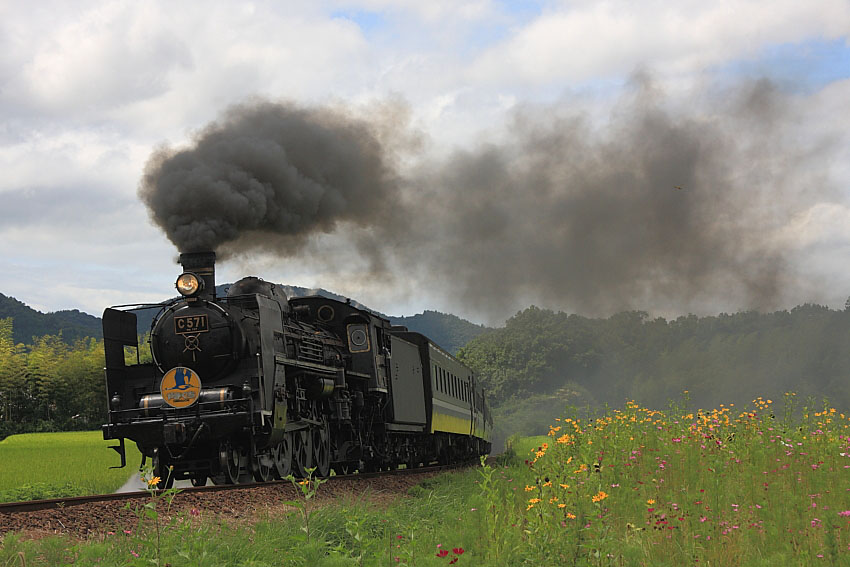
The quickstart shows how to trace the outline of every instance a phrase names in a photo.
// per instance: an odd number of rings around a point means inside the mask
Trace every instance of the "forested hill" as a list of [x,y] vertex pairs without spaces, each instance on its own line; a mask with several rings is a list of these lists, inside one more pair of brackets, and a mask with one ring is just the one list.
[[420,314],[406,317],[389,317],[392,324],[405,326],[409,329],[427,336],[450,353],[456,353],[471,340],[488,330],[485,326],[475,324],[451,314],[446,314],[435,311],[427,310]]
[[102,335],[100,318],[75,310],[66,310],[48,313],[42,313],[28,306],[14,298],[0,294],[0,319],[10,318],[14,319],[14,341],[18,343],[29,344],[33,342],[33,337],[40,337],[46,335],[57,335],[61,332],[63,339],[70,344],[83,337],[93,337],[98,338]]
[[[76,340],[86,337],[100,338],[102,334],[100,318],[74,310],[59,311],[45,314],[35,310],[16,299],[0,294],[0,319],[12,318],[14,322],[14,342],[24,344],[31,344],[34,337],[61,334],[64,341],[71,346]],[[488,329],[453,315],[426,310],[424,313],[406,317],[388,317],[394,325],[403,325],[416,332],[422,333],[450,352],[454,353],[470,340]],[[317,294],[339,300],[347,299],[324,289],[310,289],[293,286],[282,286],[289,297]],[[157,310],[148,309],[138,312],[138,326],[140,334],[146,333]],[[218,295],[224,295],[230,284],[224,284],[216,287]],[[364,307],[355,301],[356,306]]]
[[624,312],[605,319],[592,319],[531,307],[508,320],[505,327],[485,332],[460,350],[459,357],[473,367],[486,385],[504,431],[546,432],[547,419],[562,413],[567,405],[579,406],[609,404],[618,408],[629,398],[652,407],[665,407],[670,399],[683,403],[683,391],[687,390],[692,408],[712,408],[732,402],[740,408],[758,396],[782,399],[783,392],[794,391],[800,404],[808,397],[827,398],[834,407],[847,411],[850,407],[850,311],[837,311],[815,305],[802,305],[792,310],[765,314],[746,312],[706,317],[687,316],[668,321],[661,318],[652,319],[642,312]]

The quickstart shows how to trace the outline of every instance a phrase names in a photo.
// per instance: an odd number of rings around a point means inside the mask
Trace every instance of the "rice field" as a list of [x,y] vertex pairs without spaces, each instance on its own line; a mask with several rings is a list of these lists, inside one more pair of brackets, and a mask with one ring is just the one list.
[[107,447],[115,442],[103,441],[101,431],[38,433],[14,435],[0,441],[0,501],[12,501],[113,492],[124,484],[135,471],[141,458],[133,442],[126,445],[128,467],[121,469],[109,469],[121,463],[118,454]]

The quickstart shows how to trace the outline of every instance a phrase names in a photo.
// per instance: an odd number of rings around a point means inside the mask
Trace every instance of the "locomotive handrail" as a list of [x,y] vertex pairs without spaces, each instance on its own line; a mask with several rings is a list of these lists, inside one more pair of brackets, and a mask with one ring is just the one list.
[[179,301],[179,299],[175,298],[159,303],[139,303],[116,305],[110,307],[113,309],[133,308],[140,309],[146,309],[159,308],[164,307],[175,301]]
[[289,358],[283,355],[275,355],[275,362],[279,364],[284,364],[302,367],[321,372],[335,375],[340,369],[339,367],[335,367]]

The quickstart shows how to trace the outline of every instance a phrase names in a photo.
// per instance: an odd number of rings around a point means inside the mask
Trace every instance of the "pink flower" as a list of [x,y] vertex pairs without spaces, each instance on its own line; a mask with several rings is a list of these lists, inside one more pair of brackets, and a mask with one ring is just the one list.
[[131,550],[130,552],[131,554],[132,555],[137,558],[139,557],[139,554],[134,551]]
[[452,549],[453,553],[457,554],[458,555],[462,555],[465,551],[463,548],[459,547]]
[[446,557],[449,553],[449,551],[448,550],[444,550],[440,549],[436,554],[436,556],[442,558],[442,557]]
[[850,510],[844,510],[846,511],[839,512],[838,515],[842,517],[850,517]]

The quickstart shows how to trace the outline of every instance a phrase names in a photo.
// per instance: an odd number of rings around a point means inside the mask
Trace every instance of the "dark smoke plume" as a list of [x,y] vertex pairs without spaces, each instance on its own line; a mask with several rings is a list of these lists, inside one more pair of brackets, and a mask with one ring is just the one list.
[[[668,313],[700,310],[777,307],[787,286],[796,278],[777,236],[793,215],[827,196],[811,155],[797,146],[794,106],[766,80],[725,92],[704,110],[675,110],[645,75],[637,75],[603,125],[572,109],[568,101],[543,107],[526,106],[514,111],[505,140],[458,152],[445,161],[422,160],[402,172],[397,165],[396,150],[376,125],[338,110],[263,103],[237,107],[199,135],[193,148],[176,152],[162,149],[151,158],[140,192],[155,219],[180,250],[219,247],[234,255],[259,247],[298,258],[310,236],[333,232],[354,243],[373,272],[403,274],[424,288],[441,290],[450,305],[496,318],[533,303],[597,316],[630,307]],[[310,247],[313,261],[321,253]]]
[[259,101],[230,108],[221,120],[210,125],[197,135],[194,146],[185,150],[160,149],[152,155],[147,165],[139,193],[155,220],[181,252],[202,250],[237,251],[254,247],[268,247],[270,240],[283,248],[281,254],[294,255],[309,235],[334,232],[341,222],[368,227],[391,210],[399,193],[393,167],[381,143],[378,126],[350,116],[341,109],[308,109],[286,104]]

